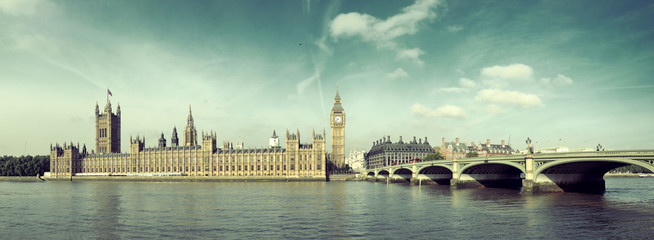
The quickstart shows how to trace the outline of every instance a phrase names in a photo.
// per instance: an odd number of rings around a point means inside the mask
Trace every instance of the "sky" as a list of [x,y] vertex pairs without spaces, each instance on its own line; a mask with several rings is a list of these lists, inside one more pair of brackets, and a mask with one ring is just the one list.
[[302,143],[309,143],[312,130],[326,131],[330,151],[329,115],[337,87],[346,113],[346,152],[369,149],[375,140],[390,135],[392,140],[428,137],[432,147],[459,137],[464,143],[507,140],[516,150],[526,148],[525,140],[529,137],[537,148],[547,147],[592,148],[600,144],[606,149],[654,149],[654,26],[654,1],[456,1],[434,0],[400,1],[315,1],[311,0],[245,1],[102,1],[0,0],[0,155],[49,154],[49,144],[69,142],[94,147],[94,110],[97,102],[103,110],[110,88],[112,107],[120,104],[122,115],[122,151],[129,152],[129,136],[144,136],[147,146],[155,146],[162,132],[169,141],[174,126],[182,135],[190,104],[198,132],[215,130],[219,146],[224,141],[243,142],[246,147],[266,147],[274,129],[283,145],[286,130],[300,131]]

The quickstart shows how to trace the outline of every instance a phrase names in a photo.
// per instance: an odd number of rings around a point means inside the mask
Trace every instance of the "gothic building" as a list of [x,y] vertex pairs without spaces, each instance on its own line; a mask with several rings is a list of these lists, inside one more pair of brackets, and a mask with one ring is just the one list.
[[[300,132],[291,133],[286,131],[286,146],[281,148],[277,134],[273,131],[269,146],[264,148],[233,148],[231,144],[226,144],[220,148],[216,145],[216,132],[202,132],[199,145],[190,106],[184,136],[184,144],[180,147],[176,128],[174,126],[169,146],[163,132],[156,147],[146,147],[145,137],[130,137],[130,148],[128,153],[122,153],[120,147],[120,128],[121,114],[119,105],[116,110],[116,114],[112,113],[111,104],[108,100],[104,113],[100,113],[96,103],[96,150],[88,153],[85,145],[81,150],[79,145],[67,144],[50,146],[51,177],[91,176],[218,176],[228,178],[242,178],[264,176],[271,178],[301,178],[326,179],[326,154],[325,131],[321,134],[312,133],[309,143],[300,143]],[[338,146],[342,149],[342,129],[338,135],[341,139]],[[344,118],[341,107],[338,117]],[[343,120],[335,121],[342,125]]]
[[345,167],[345,113],[343,108],[341,104],[341,99],[337,88],[336,95],[334,99],[334,104],[330,116],[331,136],[332,152],[331,161],[339,168]]

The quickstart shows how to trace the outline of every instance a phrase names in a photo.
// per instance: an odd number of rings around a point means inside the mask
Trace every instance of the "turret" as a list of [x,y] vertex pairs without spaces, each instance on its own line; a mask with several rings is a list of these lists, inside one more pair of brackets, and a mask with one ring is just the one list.
[[161,134],[161,138],[160,136],[158,147],[161,148],[165,148],[166,146],[166,140],[164,136],[163,131]]
[[176,128],[175,126],[172,133],[171,142],[171,146],[174,147],[178,147],[179,145],[179,141]]

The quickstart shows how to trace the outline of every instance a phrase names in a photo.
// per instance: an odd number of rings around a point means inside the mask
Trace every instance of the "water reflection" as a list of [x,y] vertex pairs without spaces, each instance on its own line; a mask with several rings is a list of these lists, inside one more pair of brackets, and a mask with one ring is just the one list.
[[93,200],[97,205],[95,208],[95,212],[92,223],[92,227],[98,239],[119,239],[118,230],[120,225],[119,220],[121,213],[121,194],[120,185],[112,183],[98,183],[93,190],[92,194],[94,198]]

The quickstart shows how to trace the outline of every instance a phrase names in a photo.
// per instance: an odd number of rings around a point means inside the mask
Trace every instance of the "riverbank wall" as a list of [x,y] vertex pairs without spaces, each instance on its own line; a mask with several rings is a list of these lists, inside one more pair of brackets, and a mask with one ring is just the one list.
[[19,181],[23,182],[36,181],[69,181],[111,181],[144,182],[322,182],[327,181],[326,177],[274,177],[258,176],[246,177],[242,176],[238,177],[227,177],[223,176],[219,177],[207,176],[128,176],[74,176],[71,178],[43,178],[42,180],[35,177],[0,177],[0,181]]

